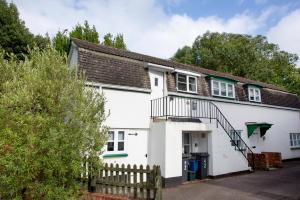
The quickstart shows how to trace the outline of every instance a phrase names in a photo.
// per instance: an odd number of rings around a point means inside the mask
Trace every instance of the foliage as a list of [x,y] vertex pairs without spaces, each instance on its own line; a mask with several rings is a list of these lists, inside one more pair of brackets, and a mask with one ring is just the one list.
[[109,33],[104,36],[104,41],[102,43],[103,45],[108,46],[109,46],[121,49],[126,49],[126,44],[124,43],[124,39],[122,34],[116,34],[118,35],[113,38],[113,35],[110,33]]
[[45,49],[51,46],[51,42],[50,38],[48,34],[44,35],[46,36],[38,35],[37,34],[34,38],[34,42],[36,47],[40,49]]
[[[40,48],[46,47],[49,43],[49,37],[44,37],[40,35],[34,36],[26,27],[24,22],[19,17],[19,13],[16,6],[12,3],[8,4],[5,0],[0,0],[0,48],[4,50],[8,54],[14,53],[19,59],[24,59],[24,54],[28,54],[29,49],[36,45]],[[7,54],[4,58],[8,58]]]
[[23,21],[19,19],[19,14],[16,6],[12,3],[8,4],[5,0],[0,0],[0,47],[6,51],[9,54],[13,53],[20,58],[21,58],[23,53],[27,53],[29,51],[28,50],[27,46],[31,46],[33,43],[33,36],[25,26],[24,22]]
[[208,32],[203,35],[196,38],[192,46],[193,47],[185,47],[178,50],[172,59],[178,62],[196,65],[206,68],[229,73],[235,75],[276,85],[287,89],[300,95],[299,71],[296,69],[295,64],[298,59],[297,55],[280,50],[278,46],[267,41],[266,37],[258,35],[259,36],[254,36],[226,33],[212,33]]
[[90,26],[86,20],[85,19],[84,25],[77,24],[69,34],[70,38],[75,38],[88,41],[94,43],[99,44],[99,35],[94,25],[91,28]]
[[120,49],[126,49],[126,45],[124,41],[123,35],[121,34],[117,34],[113,39],[113,35],[110,33],[109,33],[104,36],[104,42],[103,40],[102,45],[114,47]]
[[66,35],[67,31],[67,30],[62,31],[64,32],[58,31],[52,40],[53,46],[56,50],[62,54],[64,54],[68,52],[69,46],[69,42],[70,40],[68,36]]
[[100,167],[99,154],[105,142],[107,129],[102,124],[105,119],[104,108],[104,100],[103,96],[85,88],[83,78],[78,77],[78,73],[68,68],[63,57],[53,49],[49,48],[42,51],[36,49],[30,52],[30,58],[26,57],[24,61],[18,61],[15,56],[6,61],[1,53],[0,66],[0,182],[0,194],[3,199],[76,199],[79,194],[79,185],[78,180],[84,169],[82,165],[85,155],[89,155],[89,161],[93,163],[96,168]]

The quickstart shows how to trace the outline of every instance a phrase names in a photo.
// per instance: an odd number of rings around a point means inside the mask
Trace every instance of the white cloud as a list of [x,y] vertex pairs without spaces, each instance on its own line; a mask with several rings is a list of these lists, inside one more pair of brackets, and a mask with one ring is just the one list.
[[[300,25],[299,27],[300,21],[300,9],[299,9],[292,12],[288,15],[281,19],[274,27],[270,28],[270,29],[267,34],[268,39],[273,42],[279,44],[280,48],[289,52],[294,53],[300,55]],[[300,62],[298,62],[298,66],[300,66]]]
[[[196,36],[207,31],[229,32],[249,34],[253,34],[264,25],[264,23],[271,14],[268,9],[259,16],[253,16],[247,12],[236,15],[229,19],[225,20],[217,16],[210,16],[194,19],[186,15],[167,14],[161,5],[156,0],[107,0],[103,1],[95,0],[55,0],[49,1],[33,0],[29,1],[19,0],[14,0],[20,12],[22,18],[33,33],[39,33],[43,34],[47,32],[52,36],[60,29],[70,29],[78,22],[82,23],[86,18],[90,24],[94,24],[102,36],[107,32],[116,33],[123,33],[128,47],[130,50],[164,58],[168,58],[172,56],[178,48],[184,45],[191,45]],[[169,0],[178,4],[181,0]]]

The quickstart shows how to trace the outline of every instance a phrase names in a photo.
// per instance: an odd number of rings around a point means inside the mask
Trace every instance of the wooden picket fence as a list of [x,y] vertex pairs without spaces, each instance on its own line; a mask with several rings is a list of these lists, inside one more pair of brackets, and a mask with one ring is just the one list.
[[160,166],[154,165],[151,170],[148,164],[145,169],[142,164],[138,167],[135,165],[132,166],[130,165],[125,166],[124,164],[121,165],[105,164],[100,171],[93,176],[88,175],[88,188],[90,192],[95,192],[103,194],[108,194],[112,195],[121,196],[134,199],[145,199],[162,200],[162,182]]

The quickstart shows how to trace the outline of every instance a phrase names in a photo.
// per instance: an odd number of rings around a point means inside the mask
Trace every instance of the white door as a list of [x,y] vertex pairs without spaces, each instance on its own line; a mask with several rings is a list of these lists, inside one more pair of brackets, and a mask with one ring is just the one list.
[[155,99],[160,98],[164,96],[164,72],[162,72],[154,70],[149,70],[150,79],[151,85],[151,99]]

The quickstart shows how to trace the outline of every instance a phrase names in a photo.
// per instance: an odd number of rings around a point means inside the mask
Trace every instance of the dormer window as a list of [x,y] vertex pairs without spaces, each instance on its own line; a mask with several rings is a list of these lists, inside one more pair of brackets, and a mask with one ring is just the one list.
[[178,73],[177,76],[177,90],[180,91],[196,93],[197,91],[197,78],[193,76],[182,74]]
[[214,96],[230,98],[235,98],[235,91],[234,84],[233,82],[229,82],[222,80],[212,79],[211,82],[212,87],[211,88],[213,97]]
[[248,86],[248,95],[249,101],[256,102],[261,102],[261,95],[260,88],[259,88],[252,86]]

